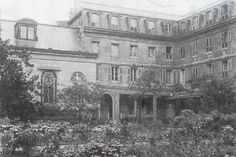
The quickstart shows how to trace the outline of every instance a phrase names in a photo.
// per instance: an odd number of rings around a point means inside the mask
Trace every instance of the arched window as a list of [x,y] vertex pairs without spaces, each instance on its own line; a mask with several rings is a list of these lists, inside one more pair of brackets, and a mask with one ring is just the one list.
[[56,101],[56,88],[57,80],[55,72],[49,71],[47,71],[42,73],[42,91],[43,95],[42,100],[44,103],[55,103]]
[[71,81],[74,83],[82,83],[86,81],[84,74],[80,72],[75,72],[72,74]]

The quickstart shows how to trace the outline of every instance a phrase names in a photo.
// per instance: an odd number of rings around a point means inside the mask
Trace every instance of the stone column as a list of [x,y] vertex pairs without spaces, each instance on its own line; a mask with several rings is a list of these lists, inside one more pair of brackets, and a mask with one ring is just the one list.
[[157,96],[153,95],[153,123],[156,123],[157,121],[157,106],[156,97]]
[[113,120],[119,121],[120,119],[120,110],[119,99],[119,95],[120,94],[116,93],[115,92],[114,97],[113,104],[114,102],[113,107]]

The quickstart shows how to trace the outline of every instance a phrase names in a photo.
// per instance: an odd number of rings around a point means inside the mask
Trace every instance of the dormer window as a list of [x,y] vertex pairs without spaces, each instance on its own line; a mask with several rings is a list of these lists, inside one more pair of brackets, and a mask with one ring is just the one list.
[[91,26],[94,27],[99,27],[100,26],[99,15],[97,14],[92,14],[91,17]]
[[181,35],[182,33],[183,35],[186,31],[186,23],[184,22],[182,22],[180,26]]
[[198,29],[199,19],[197,16],[193,18],[192,25],[192,30],[194,30]]
[[37,40],[37,23],[35,21],[28,19],[24,19],[17,21],[15,27],[15,37],[16,39],[31,40]]
[[111,28],[114,29],[118,29],[119,27],[119,22],[118,17],[114,16],[112,16],[111,19]]
[[207,25],[209,25],[213,23],[213,12],[212,11],[208,11],[206,15],[206,21]]
[[226,4],[222,6],[221,11],[221,16],[223,20],[228,18],[229,17],[228,12],[228,5]]
[[130,22],[130,30],[134,32],[137,32],[138,30],[138,21],[135,19],[131,19]]
[[165,27],[166,31],[166,35],[168,36],[172,35],[172,25],[168,23],[167,23]]
[[148,24],[148,32],[154,32],[155,30],[155,23],[151,21],[149,21]]

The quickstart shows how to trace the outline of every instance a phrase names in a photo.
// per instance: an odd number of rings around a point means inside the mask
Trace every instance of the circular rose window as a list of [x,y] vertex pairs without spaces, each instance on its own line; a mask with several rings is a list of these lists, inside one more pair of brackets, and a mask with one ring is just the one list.
[[45,72],[43,75],[43,78],[42,79],[44,84],[48,86],[51,86],[55,81],[55,75],[54,77],[53,73],[49,72]]
[[73,74],[71,78],[71,81],[75,83],[82,83],[86,80],[85,79],[84,75],[80,72],[77,72],[73,73]]

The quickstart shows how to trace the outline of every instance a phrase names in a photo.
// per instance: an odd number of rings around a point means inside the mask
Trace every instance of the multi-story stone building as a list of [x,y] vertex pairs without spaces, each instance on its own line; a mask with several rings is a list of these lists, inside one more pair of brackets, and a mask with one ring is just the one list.
[[[136,10],[132,10],[112,8],[106,8],[94,6],[79,8],[75,6],[74,12],[71,13],[71,18],[65,22],[61,22],[56,25],[39,24],[33,20],[27,19],[23,19],[16,21],[1,20],[2,38],[11,40],[12,44],[19,48],[26,48],[32,51],[33,58],[32,61],[35,65],[37,74],[41,75],[41,82],[46,85],[43,89],[44,96],[42,100],[45,104],[56,103],[56,92],[62,85],[69,85],[71,81],[79,81],[83,79],[101,84],[104,88],[105,92],[103,96],[105,101],[100,104],[100,119],[117,119],[127,117],[134,117],[137,103],[129,97],[138,91],[129,88],[129,84],[138,79],[142,74],[142,72],[148,69],[155,69],[159,80],[164,84],[170,85],[176,83],[180,83],[184,84],[188,79],[206,74],[210,77],[216,75],[223,78],[232,76],[235,72],[234,64],[236,64],[235,58],[236,14],[236,5],[234,0],[226,0],[193,13],[183,18],[171,15],[157,14],[149,12],[141,12]],[[167,97],[167,101],[163,104],[159,105],[154,96],[151,95],[145,99],[145,104],[142,108],[142,115],[156,120],[162,118],[171,118],[173,115],[173,103],[171,106],[171,100],[178,98],[171,97],[171,93],[167,93],[160,91],[160,95]],[[181,97],[181,103],[188,100]]]

